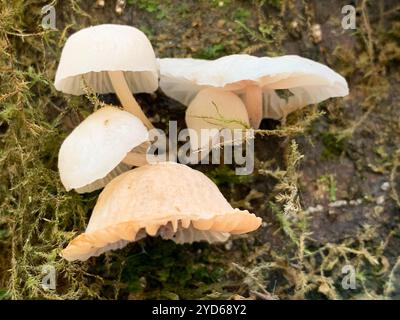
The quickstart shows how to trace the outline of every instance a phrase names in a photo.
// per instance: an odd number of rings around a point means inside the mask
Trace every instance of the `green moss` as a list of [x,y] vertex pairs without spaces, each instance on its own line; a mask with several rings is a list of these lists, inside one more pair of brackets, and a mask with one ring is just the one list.
[[8,294],[7,290],[3,289],[0,288],[0,300],[5,300],[10,298],[9,294]]
[[251,176],[247,175],[237,175],[234,169],[227,165],[220,165],[220,166],[208,172],[207,175],[219,186],[233,184],[233,185],[248,184],[251,179]]
[[233,19],[239,21],[243,23],[247,23],[246,22],[251,16],[251,11],[247,9],[243,8],[238,8],[234,11],[233,15]]
[[328,190],[329,197],[329,201],[333,202],[337,200],[336,194],[337,192],[336,179],[334,175],[332,174],[327,174],[322,176],[318,179],[318,183],[320,183],[324,185]]
[[[131,254],[126,258],[125,265],[122,276],[122,280],[128,284],[128,289],[132,294],[141,295],[143,291],[153,291],[157,294],[153,298],[169,298],[173,297],[182,299],[202,297],[208,290],[215,291],[215,287],[209,288],[212,284],[221,282],[225,274],[224,268],[224,264],[217,252],[205,244],[185,245],[177,245],[171,241],[163,241],[159,239],[148,239],[140,252]],[[199,289],[204,292],[199,296],[193,295],[195,293],[199,293]]]
[[277,9],[281,9],[282,4],[282,0],[258,0],[262,3],[268,4],[269,5]]
[[299,240],[295,230],[294,229],[295,227],[289,216],[285,214],[284,213],[278,205],[270,201],[269,205],[272,211],[279,223],[280,227],[284,233],[295,245],[299,245]]
[[6,229],[0,229],[0,241],[2,241],[8,238],[9,236],[9,231]]
[[225,45],[222,43],[217,43],[209,46],[200,50],[199,52],[194,55],[195,58],[204,59],[215,59],[220,57],[224,55],[225,49]]
[[147,12],[148,13],[155,15],[155,16],[157,20],[161,20],[167,18],[169,12],[165,9],[170,5],[169,1],[147,0],[128,0],[127,3],[129,5],[137,5],[138,8]]
[[322,133],[321,134],[321,140],[323,145],[323,149],[322,154],[323,159],[333,159],[338,157],[342,155],[346,148],[346,143],[344,138],[341,138],[337,135],[333,133],[329,132],[324,132]]

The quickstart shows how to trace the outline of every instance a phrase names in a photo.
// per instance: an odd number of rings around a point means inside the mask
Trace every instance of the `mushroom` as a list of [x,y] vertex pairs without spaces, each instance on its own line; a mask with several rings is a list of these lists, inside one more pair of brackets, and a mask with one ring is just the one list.
[[[291,112],[310,104],[318,103],[332,97],[341,97],[348,94],[348,88],[346,80],[327,66],[305,58],[294,55],[289,55],[278,57],[258,57],[242,54],[222,57],[213,61],[188,58],[169,58],[159,59],[161,79],[160,86],[166,95],[177,100],[187,106],[201,89],[209,87],[216,87],[239,94],[246,106],[251,126],[257,130],[263,118],[281,119]],[[279,94],[281,89],[286,89],[289,96],[280,98]]]
[[83,29],[70,36],[66,42],[62,52],[55,79],[55,85],[56,89],[65,93],[76,95],[82,95],[84,91],[81,85],[82,79],[99,94],[116,93],[124,109],[136,116],[149,128],[153,127],[132,94],[144,92],[151,93],[158,89],[158,69],[154,51],[150,42],[142,31],[130,26],[105,24]]
[[[239,97],[233,93],[219,88],[214,88],[210,87],[199,91],[187,108],[185,120],[188,128],[193,130],[189,131],[190,137],[190,141],[192,149],[197,150],[201,149],[209,151],[211,141],[211,146],[217,145],[220,141],[214,139],[219,137],[220,130],[225,128],[230,129],[244,129],[249,128],[250,124],[245,106]],[[223,141],[224,145],[231,143],[233,140]]]
[[194,241],[223,242],[227,240],[230,234],[241,234],[256,230],[261,224],[261,219],[245,210],[233,209],[212,181],[202,173],[184,165],[171,162],[164,162],[140,167],[124,173],[111,181],[100,194],[85,232],[71,241],[61,254],[66,260],[86,260],[92,256],[97,256],[107,251],[122,248],[129,242],[136,241],[146,236],[160,236],[165,239],[170,239],[178,243],[190,243]]
[[[148,132],[146,128],[140,120],[128,112],[119,109],[115,107],[106,106],[98,110],[89,116],[75,128],[63,142],[59,151],[58,162],[59,171],[62,183],[67,190],[75,189],[78,193],[91,192],[105,186],[111,179],[135,166],[147,164],[145,150],[139,150],[142,143],[148,140]],[[134,152],[130,151],[135,148]]]

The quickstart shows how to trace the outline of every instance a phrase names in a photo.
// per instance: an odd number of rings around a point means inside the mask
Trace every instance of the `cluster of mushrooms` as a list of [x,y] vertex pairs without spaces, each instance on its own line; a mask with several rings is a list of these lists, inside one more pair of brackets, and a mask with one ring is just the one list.
[[[195,241],[222,242],[227,240],[231,234],[242,234],[256,230],[261,224],[261,219],[248,211],[233,208],[210,179],[200,172],[185,165],[173,162],[149,162],[146,156],[150,144],[148,131],[154,128],[135,99],[132,93],[153,93],[160,87],[165,94],[187,106],[186,125],[196,133],[202,129],[241,129],[258,128],[263,118],[282,119],[289,113],[306,105],[317,103],[329,98],[348,95],[348,87],[344,78],[326,66],[299,56],[257,57],[242,54],[226,56],[216,60],[203,60],[188,58],[171,58],[157,59],[151,44],[143,32],[131,26],[106,24],[82,29],[69,37],[63,49],[55,79],[55,88],[67,94],[82,95],[86,85],[98,94],[115,93],[123,107],[104,106],[93,113],[77,126],[64,141],[59,152],[58,164],[61,181],[66,189],[84,193],[104,188],[100,194],[85,232],[71,241],[61,254],[66,260],[85,260],[109,250],[119,249],[146,236],[158,236],[180,243],[191,243]],[[281,98],[277,92],[278,88],[291,91],[289,98]],[[208,121],[222,116],[236,121]],[[194,151],[203,146],[194,141],[191,147]]]

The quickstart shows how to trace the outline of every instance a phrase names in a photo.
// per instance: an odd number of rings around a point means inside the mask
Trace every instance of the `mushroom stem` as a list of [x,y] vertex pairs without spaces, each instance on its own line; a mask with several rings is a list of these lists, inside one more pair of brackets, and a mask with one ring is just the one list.
[[124,163],[128,165],[135,166],[142,166],[148,164],[147,157],[147,151],[150,146],[150,142],[146,141],[141,144],[128,153],[122,161]]
[[149,119],[148,119],[135,99],[129,88],[123,73],[122,71],[108,71],[109,76],[113,87],[124,109],[139,118],[145,125],[149,129],[154,128]]
[[260,86],[256,85],[251,85],[246,87],[245,91],[244,102],[248,113],[250,125],[254,128],[257,129],[261,123],[263,110],[262,105],[263,101],[262,90]]
[[138,153],[132,151],[128,153],[122,161],[125,164],[132,166],[138,166],[136,167],[142,166],[148,164],[146,157],[146,154]]

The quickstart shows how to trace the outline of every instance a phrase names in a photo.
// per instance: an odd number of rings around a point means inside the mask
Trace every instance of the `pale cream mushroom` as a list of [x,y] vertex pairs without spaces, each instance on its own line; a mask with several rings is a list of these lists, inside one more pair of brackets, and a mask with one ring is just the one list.
[[132,94],[132,93],[152,93],[158,89],[158,68],[154,51],[150,42],[143,32],[133,27],[122,25],[104,24],[83,29],[70,36],[66,42],[62,52],[55,79],[55,85],[56,89],[65,93],[81,96],[84,92],[82,85],[82,79],[96,92],[101,94],[110,93],[116,93],[123,107],[137,117],[149,128],[153,127]]
[[[293,55],[270,58],[271,57],[256,57],[243,54],[226,56],[215,60],[204,60],[188,58],[169,58],[159,59],[161,80],[159,85],[166,95],[188,106],[199,91],[208,87],[215,87],[234,92],[240,96],[246,105],[251,126],[257,130],[263,118],[281,119],[291,112],[307,105],[321,102],[332,97],[341,97],[348,94],[348,88],[346,80],[327,66],[305,58]],[[289,97],[279,97],[279,89],[288,89]]]
[[[220,131],[223,129],[246,129],[250,127],[249,121],[245,105],[237,95],[219,88],[211,88],[202,89],[190,103],[187,109],[185,118],[187,126],[190,130],[190,139],[191,147],[194,151],[203,150],[207,153],[214,145],[221,143],[225,145],[233,143],[235,138],[233,134],[227,137],[220,137]],[[221,142],[220,138],[228,139]],[[241,138],[237,143],[241,142]]]
[[[148,139],[148,132],[146,128],[138,118],[127,112],[114,107],[107,106],[100,109],[92,114],[77,126],[64,141],[59,151],[58,162],[59,171],[62,183],[67,190],[75,189],[78,193],[90,192],[104,187],[111,179],[128,170],[133,166],[145,165],[147,163],[146,158],[146,150],[139,150],[136,148]],[[135,148],[134,152],[130,151]]]
[[160,236],[165,239],[171,239],[177,243],[190,243],[194,241],[200,241],[217,242],[226,241],[231,234],[241,234],[256,230],[261,224],[261,219],[245,210],[233,209],[212,181],[202,173],[184,165],[170,162],[151,164],[128,171],[114,179],[107,185],[100,195],[85,232],[72,240],[62,252],[62,256],[68,260],[85,260],[92,256],[98,256],[106,251],[122,248],[129,242],[136,241],[146,236]]

